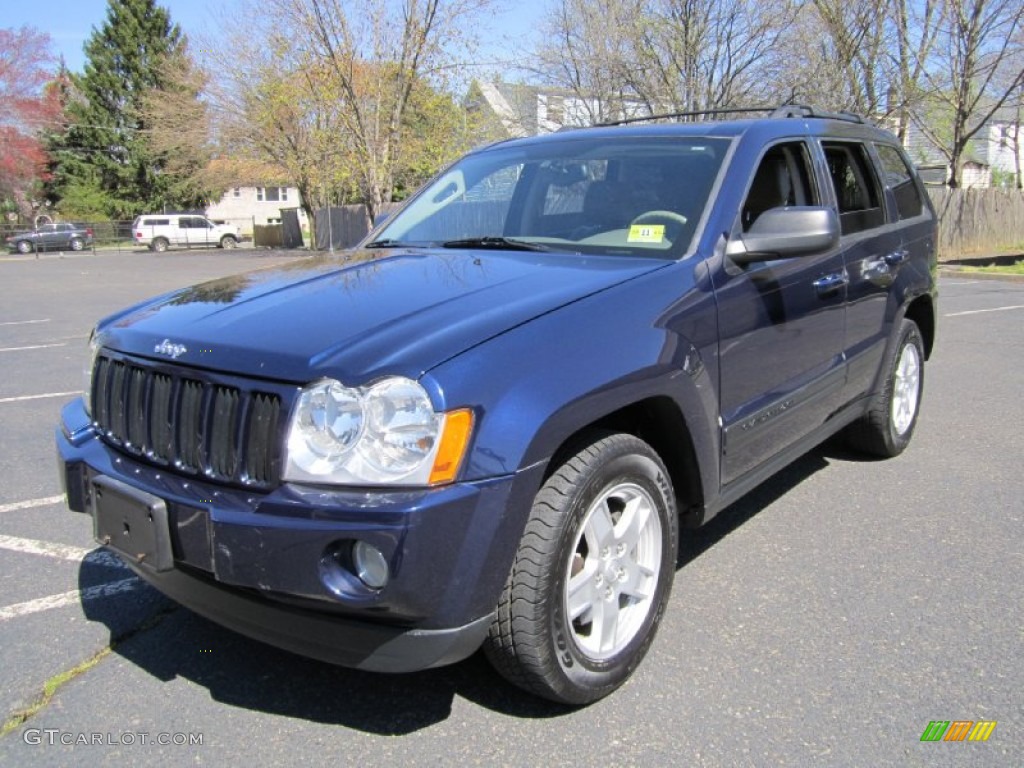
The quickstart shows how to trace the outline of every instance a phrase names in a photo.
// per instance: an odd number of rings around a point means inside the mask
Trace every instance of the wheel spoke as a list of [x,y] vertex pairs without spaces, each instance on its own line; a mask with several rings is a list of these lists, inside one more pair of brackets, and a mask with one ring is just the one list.
[[625,545],[626,550],[632,550],[637,544],[643,531],[646,526],[652,511],[650,506],[643,497],[637,495],[627,501],[624,509],[615,530],[615,538],[617,542]]
[[567,602],[568,618],[571,622],[579,618],[585,622],[590,619],[586,614],[591,610],[593,606],[600,598],[595,583],[595,575],[597,571],[597,565],[595,560],[591,559],[586,563],[581,571],[570,579],[567,589]]
[[619,604],[617,599],[599,599],[594,604],[592,630],[592,641],[603,654],[615,650],[617,633],[619,622]]
[[611,511],[608,503],[608,499],[604,499],[592,512],[589,516],[584,531],[584,537],[591,552],[596,553],[613,542],[615,537],[615,524],[612,518]]

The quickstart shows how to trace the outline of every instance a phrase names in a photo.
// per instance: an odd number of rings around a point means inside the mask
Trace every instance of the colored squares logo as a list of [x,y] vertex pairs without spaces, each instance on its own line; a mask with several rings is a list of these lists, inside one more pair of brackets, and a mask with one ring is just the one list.
[[972,741],[988,741],[998,721],[930,721],[921,736],[920,741],[934,742],[941,741],[953,742]]

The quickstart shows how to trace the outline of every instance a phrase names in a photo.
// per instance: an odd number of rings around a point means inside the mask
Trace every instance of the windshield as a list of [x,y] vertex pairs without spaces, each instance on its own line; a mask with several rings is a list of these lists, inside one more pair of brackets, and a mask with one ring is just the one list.
[[437,178],[374,236],[375,247],[428,245],[454,247],[526,248],[600,254],[658,256],[676,259],[688,251],[728,146],[728,140],[690,137],[638,137],[604,138],[576,138],[521,145],[501,145],[467,156]]

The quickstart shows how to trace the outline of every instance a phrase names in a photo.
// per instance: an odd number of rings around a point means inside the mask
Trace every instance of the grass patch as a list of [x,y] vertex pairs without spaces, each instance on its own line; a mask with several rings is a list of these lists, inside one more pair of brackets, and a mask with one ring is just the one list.
[[0,728],[0,739],[13,730],[19,727],[47,707],[58,691],[66,684],[82,675],[97,665],[122,643],[157,626],[167,616],[177,610],[177,606],[172,604],[160,610],[140,625],[111,640],[109,645],[75,666],[53,676],[44,683],[42,692],[35,702],[22,710],[13,712]]
[[1020,275],[1024,276],[1024,258],[1013,264],[1005,265],[979,266],[966,266],[962,267],[962,271],[966,272],[981,273],[997,274]]
[[112,651],[111,646],[99,650],[95,655],[72,668],[53,676],[44,683],[42,693],[36,701],[24,709],[13,713],[0,729],[0,738],[19,727],[36,714],[48,706],[53,697],[62,686],[80,676],[103,660]]

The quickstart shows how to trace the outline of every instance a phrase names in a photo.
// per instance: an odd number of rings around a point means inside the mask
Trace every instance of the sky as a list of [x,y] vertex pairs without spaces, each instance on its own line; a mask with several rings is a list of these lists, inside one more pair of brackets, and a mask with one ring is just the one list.
[[[84,65],[83,45],[95,27],[101,26],[106,18],[107,0],[0,0],[0,26],[16,29],[26,24],[50,35],[54,55],[63,55],[69,70],[80,72]],[[552,0],[497,0],[507,10],[497,15],[481,35],[484,57],[497,59],[509,58],[516,43],[523,41],[535,32],[541,21],[544,9]],[[240,0],[159,0],[159,4],[168,9],[172,18],[190,38],[215,37],[222,23],[245,22],[241,19],[232,19],[240,14]]]

